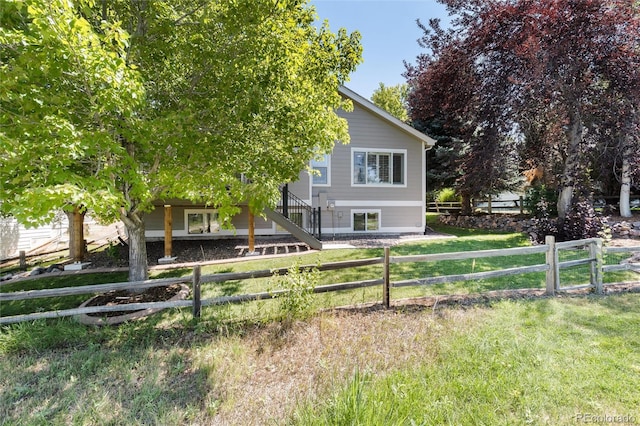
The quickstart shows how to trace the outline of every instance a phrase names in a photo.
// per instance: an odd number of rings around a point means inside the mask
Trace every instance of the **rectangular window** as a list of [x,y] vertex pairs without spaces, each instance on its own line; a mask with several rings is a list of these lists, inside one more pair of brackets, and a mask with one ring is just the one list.
[[380,226],[380,211],[363,211],[359,212],[353,212],[353,231],[360,231],[364,232],[369,231],[375,231],[379,230]]
[[216,211],[208,210],[186,210],[185,213],[186,217],[187,229],[188,234],[208,234],[220,232],[220,226],[218,220],[218,215]]
[[352,155],[353,185],[405,185],[406,163],[406,151],[382,150],[352,150]]
[[316,160],[311,160],[311,166],[315,173],[312,176],[312,184],[316,186],[330,186],[331,157],[328,153]]

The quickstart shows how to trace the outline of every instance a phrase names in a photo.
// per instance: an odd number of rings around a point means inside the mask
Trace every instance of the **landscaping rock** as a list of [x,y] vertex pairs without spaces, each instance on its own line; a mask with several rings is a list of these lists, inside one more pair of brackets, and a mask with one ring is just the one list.
[[[522,232],[533,236],[536,232],[535,220],[529,217],[518,215],[497,214],[493,215],[475,215],[471,216],[453,215],[440,215],[439,219],[441,223],[452,226],[464,228],[479,229],[497,230],[509,232]],[[609,224],[611,228],[612,238],[618,238],[627,239],[631,238],[636,239],[640,238],[640,221],[630,222],[619,218],[609,219]]]
[[46,269],[41,267],[35,267],[29,274],[29,276],[33,276],[40,275],[46,272]]

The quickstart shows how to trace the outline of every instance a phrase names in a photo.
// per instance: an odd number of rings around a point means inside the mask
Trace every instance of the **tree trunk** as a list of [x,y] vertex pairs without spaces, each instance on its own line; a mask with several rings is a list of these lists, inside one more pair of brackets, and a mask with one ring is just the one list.
[[561,188],[557,204],[558,216],[560,223],[564,222],[567,214],[571,208],[573,201],[573,195],[577,178],[579,174],[581,165],[580,160],[581,155],[580,150],[580,146],[583,135],[583,127],[580,115],[578,111],[573,111],[570,113],[568,129],[566,133],[568,142],[567,152],[567,156],[560,187]]
[[460,214],[463,215],[472,215],[471,197],[468,195],[463,195],[465,194],[461,195],[461,210]]
[[621,184],[619,201],[620,209],[620,215],[623,217],[632,217],[632,214],[630,206],[631,172],[630,162],[629,159],[632,154],[631,149],[631,145],[626,137],[623,142],[622,155]]
[[123,212],[120,217],[126,227],[128,236],[129,258],[129,272],[128,281],[142,281],[148,279],[148,265],[146,245],[144,220],[141,214],[129,212]]
[[75,262],[80,262],[84,260],[85,251],[84,234],[84,220],[85,212],[81,211],[80,207],[74,206],[73,211],[64,211],[68,219],[69,241],[69,258]]

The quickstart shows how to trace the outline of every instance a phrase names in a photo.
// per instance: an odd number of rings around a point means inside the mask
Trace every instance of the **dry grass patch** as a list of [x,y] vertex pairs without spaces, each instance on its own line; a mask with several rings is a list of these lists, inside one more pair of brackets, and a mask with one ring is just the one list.
[[200,348],[195,356],[197,365],[214,363],[210,378],[214,391],[224,399],[215,418],[221,424],[263,424],[271,421],[280,422],[289,417],[293,409],[301,403],[322,396],[351,378],[356,370],[378,375],[418,363],[423,363],[435,358],[438,345],[436,341],[453,326],[458,327],[472,324],[474,315],[471,311],[446,310],[435,315],[425,312],[379,311],[347,313],[322,314],[307,321],[289,324],[275,323],[254,331],[243,338],[234,338],[228,347]]

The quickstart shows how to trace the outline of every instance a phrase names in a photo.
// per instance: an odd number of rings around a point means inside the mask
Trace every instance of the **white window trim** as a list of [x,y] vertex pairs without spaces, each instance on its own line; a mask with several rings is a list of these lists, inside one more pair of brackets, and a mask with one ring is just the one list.
[[[381,231],[382,215],[382,209],[352,209],[350,212],[350,222],[351,220],[350,228],[353,233],[368,233],[379,232]],[[376,230],[354,230],[354,215],[360,213],[378,213],[378,229]]]
[[[324,154],[323,156],[327,164],[326,165],[320,165],[316,164],[315,168],[316,167],[327,167],[327,183],[323,184],[313,183],[313,179],[315,175],[311,173],[310,174],[311,185],[315,187],[331,187],[331,154]],[[314,169],[314,162],[313,159],[310,163],[311,169]],[[324,162],[317,162],[322,163]]]
[[189,222],[188,220],[189,214],[197,214],[216,213],[217,217],[217,209],[184,209],[184,217],[185,231],[186,235],[208,235],[219,234],[221,230],[220,224],[218,220],[218,230],[206,233],[189,233]]
[[[389,188],[406,188],[407,184],[408,166],[407,168],[408,158],[406,149],[369,148],[359,147],[351,147],[350,166],[350,179],[351,187],[366,188],[378,187]],[[393,153],[403,154],[404,163],[403,164],[403,184],[383,183],[374,183],[376,184],[368,183],[360,184],[354,183],[354,158],[355,152],[365,152],[365,156],[369,153],[388,153],[395,154]],[[391,158],[391,163],[393,162],[393,158]],[[392,172],[390,172],[391,176]]]

